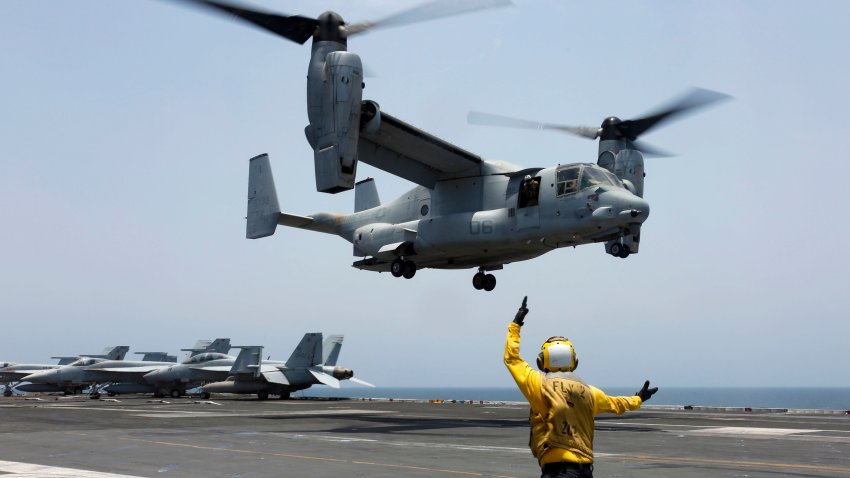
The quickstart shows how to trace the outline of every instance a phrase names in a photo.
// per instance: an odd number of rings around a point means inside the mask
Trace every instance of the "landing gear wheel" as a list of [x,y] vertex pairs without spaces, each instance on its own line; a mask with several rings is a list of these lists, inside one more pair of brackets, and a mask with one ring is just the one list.
[[477,272],[473,277],[472,281],[473,287],[477,290],[482,290],[485,286],[486,281],[485,274],[481,272]]
[[93,393],[89,395],[89,398],[93,400],[97,400],[101,398],[101,394],[99,393]]
[[627,258],[631,253],[630,247],[627,245],[625,245],[624,244],[622,253],[618,256],[621,258]]
[[176,389],[172,389],[170,392],[170,396],[173,398],[179,398],[182,394],[180,390]]
[[206,400],[207,400],[211,398],[211,394],[208,392],[203,392],[200,397]]
[[7,387],[4,391],[3,394],[4,397],[11,397],[13,392],[12,391],[11,389]]
[[267,391],[261,391],[257,393],[257,395],[259,400],[267,400],[269,396],[269,392]]
[[395,259],[391,264],[390,270],[391,274],[395,277],[400,277],[403,275],[404,267],[404,262],[399,259]]
[[282,392],[279,396],[278,398],[281,400],[286,400],[290,399],[290,392]]
[[416,272],[416,267],[413,262],[408,260],[403,262],[402,271],[402,275],[405,279],[409,279],[413,278]]
[[484,277],[484,282],[483,289],[486,291],[492,291],[495,287],[497,282],[495,276],[491,274],[486,274]]
[[613,256],[618,257],[622,257],[622,252],[623,254],[624,247],[622,244],[618,243],[613,243],[610,248],[610,254]]
[[109,397],[113,397],[117,395],[115,392],[107,392],[107,394]]

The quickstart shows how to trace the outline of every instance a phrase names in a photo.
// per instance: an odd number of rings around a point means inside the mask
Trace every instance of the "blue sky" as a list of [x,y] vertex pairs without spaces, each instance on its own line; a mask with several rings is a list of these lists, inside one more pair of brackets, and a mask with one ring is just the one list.
[[[646,113],[695,85],[727,93],[736,99],[650,133],[645,140],[679,155],[647,160],[646,196],[653,211],[643,230],[641,253],[622,261],[604,254],[602,244],[558,250],[531,261],[505,266],[492,294],[472,290],[472,271],[421,271],[410,282],[351,268],[351,245],[336,237],[282,228],[271,238],[253,241],[243,238],[248,157],[269,152],[283,210],[295,213],[353,210],[353,193],[326,195],[315,192],[311,151],[304,137],[307,46],[300,46],[226,19],[161,0],[59,2],[10,0],[0,16],[0,225],[0,359],[43,362],[50,356],[92,352],[112,343],[173,352],[203,337],[228,336],[236,343],[262,343],[273,358],[285,359],[305,331],[347,334],[340,361],[365,379],[384,386],[512,386],[501,360],[506,326],[524,294],[531,309],[524,332],[523,355],[532,360],[542,340],[557,333],[572,338],[582,362],[579,371],[590,383],[637,386],[647,377],[662,386],[849,385],[847,244],[850,228],[843,217],[850,166],[850,64],[847,60],[850,3],[839,1],[644,1],[628,2],[516,1],[516,6],[352,37],[349,46],[377,76],[366,79],[364,98],[376,100],[385,111],[482,156],[530,166],[596,161],[596,143],[559,134],[466,125],[467,110],[480,110],[556,123],[597,125],[605,116],[631,117]],[[419,2],[361,1],[257,1],[251,5],[313,17],[330,8],[351,21],[379,18]],[[382,200],[390,200],[413,185],[361,164],[359,177],[375,176]]]

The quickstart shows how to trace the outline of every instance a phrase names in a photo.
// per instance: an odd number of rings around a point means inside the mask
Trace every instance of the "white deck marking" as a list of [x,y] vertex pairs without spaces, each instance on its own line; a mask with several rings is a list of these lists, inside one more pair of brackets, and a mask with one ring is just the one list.
[[98,472],[87,470],[51,466],[36,464],[5,461],[0,460],[0,472],[5,473],[1,476],[12,478],[120,478],[142,478],[137,476]]
[[824,430],[810,429],[796,429],[774,428],[742,427],[718,427],[691,431],[690,434],[709,435],[736,435],[759,436],[785,436],[797,434],[820,432]]

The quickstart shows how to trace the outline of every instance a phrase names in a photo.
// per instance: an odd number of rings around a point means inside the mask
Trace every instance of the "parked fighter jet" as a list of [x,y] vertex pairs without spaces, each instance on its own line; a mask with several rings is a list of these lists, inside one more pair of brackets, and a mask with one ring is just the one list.
[[322,333],[307,333],[286,362],[261,360],[262,346],[244,346],[229,372],[228,380],[204,385],[203,390],[207,393],[226,393],[249,394],[256,393],[260,400],[267,399],[271,393],[277,395],[282,399],[289,398],[291,392],[305,389],[315,384],[324,384],[334,388],[340,388],[340,380],[347,380],[367,386],[375,386],[367,382],[354,378],[354,372],[350,369],[335,367],[344,336],[331,336],[322,344]]
[[105,347],[101,354],[85,355],[74,357],[50,357],[60,361],[56,364],[9,364],[0,369],[0,382],[6,382],[4,396],[12,396],[13,383],[18,382],[14,389],[26,392],[64,392],[68,394],[81,392],[81,388],[38,385],[31,384],[27,385],[19,385],[23,378],[29,375],[47,370],[55,369],[82,359],[83,357],[93,360],[123,360],[129,348],[128,346]]
[[[180,386],[166,387],[149,381],[144,377],[140,380],[136,376],[133,381],[110,384],[102,389],[111,396],[119,394],[140,393],[150,393],[159,398],[167,393],[174,397],[178,397],[186,393],[186,389],[192,387]],[[212,341],[206,340],[198,340],[194,347],[180,350],[190,352],[190,356],[179,365],[185,363],[204,364],[224,358],[233,358],[225,354],[231,349],[229,338],[218,338]],[[147,373],[157,373],[158,368]]]
[[[241,366],[233,367],[239,360],[246,360],[247,355],[255,352],[250,346],[242,349],[241,358],[232,356],[214,353],[206,353],[193,356],[182,363],[166,368],[155,370],[145,375],[144,379],[155,388],[157,394],[163,395],[167,393],[173,397],[178,397],[186,393],[187,389],[199,386],[206,383],[223,381],[233,374]],[[322,363],[327,364],[329,360],[335,364],[343,339],[343,335],[332,335],[327,338],[322,345]],[[204,397],[209,398],[209,392],[204,390]],[[105,389],[109,392],[114,388],[110,386]]]
[[170,366],[176,362],[176,356],[172,357],[163,352],[139,352],[147,358],[164,358],[168,361],[153,361],[149,360],[131,361],[101,360],[88,358],[63,366],[54,369],[37,372],[27,376],[22,379],[31,383],[26,389],[18,386],[18,390],[31,391],[41,385],[46,385],[62,387],[83,387],[87,385],[92,386],[92,397],[99,397],[98,385],[113,382],[125,383],[126,382],[147,385],[143,378],[144,374],[156,369]]

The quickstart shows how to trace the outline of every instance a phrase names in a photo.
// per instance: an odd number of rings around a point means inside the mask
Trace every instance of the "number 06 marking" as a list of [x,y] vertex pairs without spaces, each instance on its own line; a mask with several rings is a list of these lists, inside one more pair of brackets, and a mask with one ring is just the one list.
[[493,220],[486,220],[482,221],[470,221],[470,232],[472,235],[485,234],[491,234],[493,231]]

